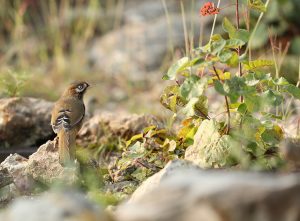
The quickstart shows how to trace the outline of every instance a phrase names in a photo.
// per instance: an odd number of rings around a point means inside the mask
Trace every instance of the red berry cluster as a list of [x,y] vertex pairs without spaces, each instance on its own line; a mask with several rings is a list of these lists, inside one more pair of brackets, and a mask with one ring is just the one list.
[[218,14],[220,12],[220,8],[215,7],[214,5],[215,4],[211,2],[207,2],[207,4],[206,2],[200,10],[200,14],[203,16],[212,15]]

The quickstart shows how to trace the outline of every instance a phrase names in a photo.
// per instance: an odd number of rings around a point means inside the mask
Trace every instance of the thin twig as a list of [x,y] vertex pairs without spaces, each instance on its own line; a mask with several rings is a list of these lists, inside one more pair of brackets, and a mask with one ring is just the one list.
[[181,9],[182,18],[184,33],[185,42],[186,56],[191,57],[189,56],[190,54],[190,49],[188,41],[189,41],[187,30],[186,23],[185,11],[184,6],[182,1],[180,1]]
[[203,112],[202,111],[197,109],[196,111],[198,111],[201,116],[202,117],[208,120],[210,120],[211,119],[209,115],[207,115]]
[[[284,115],[286,119],[288,115],[290,111],[289,112],[292,102],[294,101],[294,97],[292,97],[289,101],[288,105],[287,106],[285,114]],[[299,64],[298,75],[298,80],[296,84],[296,87],[299,87],[300,83],[300,55],[299,57],[299,61],[298,66]]]
[[170,18],[168,9],[166,4],[166,0],[161,0],[162,2],[162,3],[164,10],[166,18],[168,31],[168,44],[170,45],[168,45],[170,49],[173,59],[174,57],[174,48],[173,37],[172,37],[173,35],[171,22],[171,18]]
[[[214,18],[212,29],[211,31],[210,40],[209,40],[210,42],[213,35],[214,31],[217,18],[218,14],[217,13],[214,17]],[[217,7],[218,9],[220,5],[220,0],[218,0]]]
[[[230,118],[231,118],[229,105],[228,98],[225,94],[224,98],[225,96],[226,109],[228,117],[227,122],[227,129],[226,134],[229,134],[230,128]],[[219,81],[221,81],[221,79],[214,65],[213,68],[213,69]]]
[[[236,0],[236,16],[237,30],[239,30],[240,26],[240,22],[239,7],[239,0]],[[240,61],[239,60],[239,65],[238,63],[239,69],[239,75],[241,78],[242,74],[242,65]],[[241,47],[238,47],[237,50],[238,56],[240,59],[241,51]],[[243,96],[241,96],[241,102],[243,102]]]
[[[250,53],[250,47],[254,36],[261,21],[263,16],[265,13],[266,12],[261,12],[259,17],[250,36],[249,39],[245,52],[246,55],[248,53],[248,49]],[[265,4],[265,7],[267,10],[270,0],[267,0]]]

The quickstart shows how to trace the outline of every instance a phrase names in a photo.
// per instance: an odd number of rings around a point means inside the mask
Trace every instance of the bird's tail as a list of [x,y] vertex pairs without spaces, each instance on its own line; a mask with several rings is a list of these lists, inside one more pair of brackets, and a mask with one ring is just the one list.
[[76,135],[75,135],[70,131],[65,131],[63,128],[58,134],[59,141],[58,142],[59,161],[61,165],[67,165],[73,163],[75,159],[75,141]]

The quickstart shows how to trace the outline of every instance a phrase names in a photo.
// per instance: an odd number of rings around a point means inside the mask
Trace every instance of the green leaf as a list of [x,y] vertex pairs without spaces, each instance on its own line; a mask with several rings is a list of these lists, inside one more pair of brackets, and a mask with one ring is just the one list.
[[209,53],[211,48],[211,42],[210,42],[205,45],[196,49],[196,50],[200,50],[198,51],[205,53]]
[[287,85],[290,83],[283,77],[281,77],[277,79],[272,80],[274,81],[272,82],[276,85],[281,86]]
[[219,40],[223,39],[221,35],[219,34],[215,34],[211,37],[211,41],[221,41]]
[[279,92],[271,90],[269,90],[265,91],[262,95],[263,102],[264,104],[268,104],[274,106],[279,106],[283,101],[283,97]]
[[186,105],[182,110],[182,113],[186,115],[188,117],[196,116],[204,118],[206,118],[208,112],[207,97],[205,96],[201,96],[198,98],[194,97],[189,100],[189,101]]
[[211,53],[214,55],[216,55],[222,51],[226,44],[226,41],[223,39],[221,39],[217,41],[213,41],[211,44]]
[[132,142],[139,140],[143,138],[143,134],[139,134],[132,136],[131,139],[126,142],[126,146],[127,148],[130,144],[131,145]]
[[151,174],[151,171],[149,169],[142,167],[140,167],[138,168],[130,175],[140,181],[142,181],[146,179],[147,176],[148,178],[148,174]]
[[237,53],[238,52],[233,51],[232,54],[231,58],[226,62],[230,67],[237,67],[239,63],[239,57]]
[[214,120],[204,120],[199,127],[194,137],[194,142],[192,146],[188,147],[185,153],[185,159],[189,160],[197,164],[203,168],[220,167],[227,165],[227,159],[229,155],[231,146],[231,141],[230,136],[226,135],[221,135],[220,131],[222,126]]
[[265,83],[265,82],[269,84],[272,79],[271,75],[268,73],[267,75],[265,72],[261,72],[256,70],[255,72],[251,72],[245,75],[245,83],[249,86],[254,86],[258,84],[259,83]]
[[222,23],[223,28],[228,34],[230,39],[237,39],[244,42],[244,43],[248,42],[250,35],[248,31],[244,29],[241,29],[237,30],[235,26],[225,17],[223,20],[223,25]]
[[267,112],[261,112],[264,117],[264,118],[269,119],[282,120],[283,118],[283,116],[281,115],[277,115]]
[[237,110],[240,114],[244,115],[247,111],[247,105],[245,103],[241,103],[238,108]]
[[201,78],[201,80],[198,76],[194,75],[190,75],[192,76],[187,77],[183,83],[180,88],[180,93],[183,98],[187,100],[188,100],[194,97],[198,97],[203,94],[204,90],[206,89],[207,83],[207,79],[205,78]]
[[199,65],[203,63],[204,62],[206,61],[202,58],[200,57],[196,57],[198,58],[195,58],[189,62],[188,66],[191,67]]
[[206,96],[202,95],[198,98],[198,100],[195,104],[195,115],[199,117],[206,118],[208,114],[208,100]]
[[176,77],[177,73],[178,73],[186,69],[189,63],[189,59],[188,57],[184,57],[180,59],[177,62],[172,65],[171,66],[168,71],[163,77],[164,80],[174,80]]
[[215,80],[217,81],[214,81],[214,87],[217,92],[223,95],[227,95],[227,94],[224,89],[223,85],[219,80]]
[[174,112],[176,112],[176,108],[179,98],[178,99],[179,87],[177,85],[173,85],[171,86],[167,86],[164,90],[161,96],[160,101],[163,106],[170,110]]
[[224,63],[228,63],[226,62],[232,57],[234,52],[233,52],[229,50],[225,50],[221,51],[218,55],[219,60],[220,58],[220,62]]
[[230,99],[232,103],[235,103],[239,97],[239,96],[243,96],[253,92],[255,91],[255,89],[247,86],[245,83],[245,80],[246,79],[235,76],[230,79],[225,81],[223,87],[223,89],[227,95]]
[[248,0],[248,4],[250,8],[256,10],[260,12],[266,12],[266,8],[264,4],[261,0]]
[[245,43],[249,41],[250,34],[247,30],[243,29],[240,29],[238,30],[229,38],[233,39],[237,39],[242,41],[245,42]]
[[143,131],[144,134],[148,133],[151,129],[152,130],[156,129],[156,126],[155,125],[151,125],[149,126],[144,128]]
[[274,130],[266,129],[261,135],[262,140],[266,143],[270,145],[276,145],[280,142],[280,138],[278,134]]
[[245,42],[240,39],[230,39],[226,40],[226,47],[228,48],[235,49],[243,46],[244,44],[245,46]]
[[253,86],[257,85],[260,81],[261,80],[257,79],[254,73],[251,73],[247,74],[245,83],[249,86]]
[[286,85],[285,88],[289,94],[290,93],[294,98],[299,99],[300,99],[300,89],[294,85],[290,84],[288,85]]
[[252,113],[260,110],[262,105],[262,101],[261,97],[256,94],[249,94],[244,97],[245,101],[245,103],[247,106],[248,111]]
[[274,64],[274,62],[270,60],[253,60],[255,61],[251,61],[247,63],[244,63],[244,69],[249,70],[254,70],[258,68],[267,67],[273,66]]
[[223,20],[222,26],[224,30],[224,31],[228,33],[230,38],[234,38],[233,37],[236,32],[236,29],[234,25],[225,17]]

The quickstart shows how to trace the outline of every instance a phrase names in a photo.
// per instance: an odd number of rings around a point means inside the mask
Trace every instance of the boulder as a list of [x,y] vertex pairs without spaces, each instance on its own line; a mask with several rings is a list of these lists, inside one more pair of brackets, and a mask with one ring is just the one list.
[[18,154],[10,154],[0,165],[0,169],[5,169],[7,170],[9,175],[13,178],[14,187],[15,185],[15,190],[22,193],[26,193],[30,192],[33,188],[34,182],[32,178],[26,173],[26,168],[28,164],[28,160],[20,155]]
[[62,181],[66,184],[72,184],[77,181],[77,167],[67,167],[65,168],[60,165],[58,153],[56,140],[50,141],[39,147],[36,152],[29,156],[29,159],[23,157],[17,154],[12,154],[3,161],[0,165],[0,170],[6,169],[8,173],[13,179],[14,184],[19,192],[24,193],[30,193],[32,189],[36,187],[35,183],[40,182],[50,184],[58,181]]
[[10,154],[0,165],[0,171],[6,171],[5,177],[0,175],[0,180],[4,179],[5,186],[0,186],[0,208],[5,206],[12,200],[17,197],[21,195],[26,195],[30,194],[35,187],[35,182],[25,171],[27,164],[27,159],[23,157],[18,154]]
[[30,156],[29,155],[28,164],[26,168],[26,173],[31,175],[34,179],[43,181],[44,182],[51,183],[56,179],[62,176],[63,171],[63,167],[59,164],[59,158],[57,149],[55,141],[49,141],[46,143],[37,149],[38,150]]
[[134,135],[142,132],[143,128],[151,125],[155,125],[159,128],[163,128],[162,122],[152,115],[143,115],[123,113],[112,113],[105,112],[96,115],[89,119],[83,124],[82,128],[79,132],[77,139],[78,143],[83,144],[81,145],[87,144],[93,142],[97,142],[101,137],[105,137],[105,134],[116,136],[126,139],[130,138]]
[[[175,170],[164,178],[159,178],[164,172],[154,176],[145,181],[149,185],[151,180],[155,180],[159,182],[152,182],[154,187],[148,186],[147,191],[140,189],[146,189],[144,184],[136,190],[137,194],[134,193],[132,199],[118,207],[115,212],[116,220],[129,221],[163,221],[167,220],[180,221],[195,221],[199,220],[220,221],[224,220],[231,221],[255,221],[259,220],[270,221],[286,221],[284,220],[297,221],[300,219],[300,178],[299,174],[282,175],[276,174],[244,172],[229,171],[203,170],[193,167],[184,167]],[[169,167],[170,169],[171,162],[164,170]]]
[[181,169],[185,168],[186,170],[187,168],[194,169],[199,169],[199,167],[188,161],[180,160],[173,160],[175,161],[170,161],[164,168],[157,173],[150,177],[142,183],[132,195],[128,201],[131,202],[135,202],[141,200],[144,196],[146,194],[156,188],[167,178],[176,172],[177,169]]
[[53,192],[46,193],[40,196],[31,198],[21,198],[14,201],[10,206],[0,213],[0,220],[11,221],[42,221],[40,220],[49,221],[65,221],[69,220],[76,221],[107,221],[111,220],[107,214],[100,207],[93,204],[86,200],[85,195],[74,191],[66,190],[58,192],[51,191]]
[[19,98],[6,98],[0,99],[0,148],[7,147],[28,147],[40,144],[54,136],[54,134],[50,125],[51,113],[53,103],[41,99],[29,98]]

